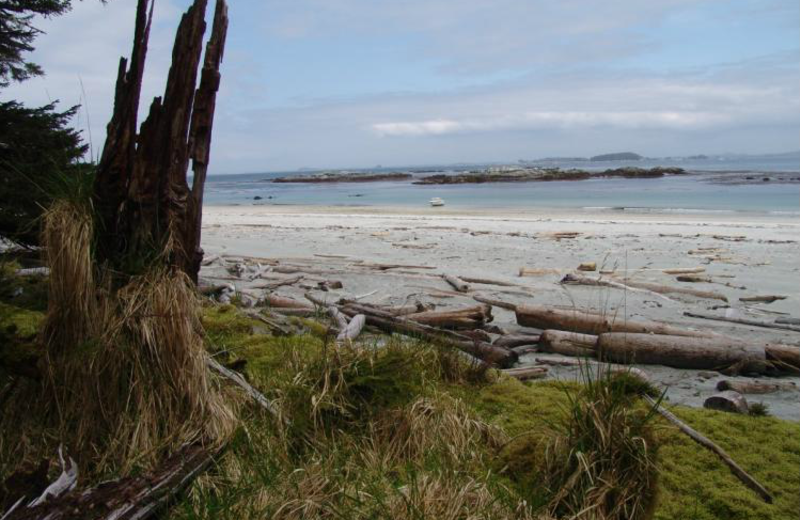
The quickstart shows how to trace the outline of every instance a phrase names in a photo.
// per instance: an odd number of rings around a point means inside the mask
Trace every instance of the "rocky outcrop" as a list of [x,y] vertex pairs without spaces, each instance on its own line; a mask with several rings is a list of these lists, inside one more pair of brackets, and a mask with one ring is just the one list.
[[271,181],[275,183],[336,183],[345,182],[354,183],[363,182],[394,181],[407,180],[412,178],[412,174],[399,172],[389,173],[349,173],[333,172],[312,175],[280,177]]

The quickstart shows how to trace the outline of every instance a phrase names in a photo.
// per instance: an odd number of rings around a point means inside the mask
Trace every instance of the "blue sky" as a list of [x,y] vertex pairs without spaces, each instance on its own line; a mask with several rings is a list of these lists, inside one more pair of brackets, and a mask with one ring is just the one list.
[[[626,149],[653,156],[730,152],[761,153],[800,149],[800,3],[795,0],[616,0],[565,0],[557,2],[514,0],[229,0],[231,21],[212,155],[212,173],[235,173],[323,167],[359,167],[513,160],[558,155],[585,155]],[[113,0],[105,6],[94,0],[82,0],[66,16],[41,22],[46,34],[40,38],[33,58],[45,68],[47,76],[5,90],[0,95],[38,105],[57,98],[65,105],[86,102],[77,125],[91,136],[96,155],[110,114],[117,59],[129,53],[135,0]],[[146,99],[162,92],[175,26],[189,0],[158,0],[145,86]]]

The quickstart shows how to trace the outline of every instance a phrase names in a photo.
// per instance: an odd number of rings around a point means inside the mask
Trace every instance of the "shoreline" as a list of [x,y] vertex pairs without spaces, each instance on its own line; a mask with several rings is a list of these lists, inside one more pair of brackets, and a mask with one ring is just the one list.
[[[440,274],[501,281],[509,287],[473,284],[474,293],[515,304],[526,303],[658,321],[678,327],[712,331],[753,342],[800,345],[800,334],[687,317],[685,312],[768,320],[781,316],[797,318],[800,290],[793,282],[800,271],[796,260],[800,255],[800,218],[769,215],[758,217],[724,214],[624,214],[544,210],[317,206],[232,205],[204,207],[203,246],[208,256],[228,257],[228,262],[267,259],[294,274],[271,273],[274,279],[339,280],[343,288],[321,293],[326,299],[365,297],[365,303],[402,305],[419,300],[447,310],[476,304],[471,294],[455,294]],[[700,407],[721,379],[736,379],[711,371],[685,370],[656,365],[640,366],[658,383],[665,386],[670,403]],[[725,296],[728,302],[670,294],[667,299],[647,292],[633,292],[607,287],[564,285],[559,281],[586,262],[595,263],[598,271],[584,274],[595,277],[614,271],[621,282],[633,281],[714,292]],[[800,421],[800,401],[795,390],[751,397],[753,402],[765,402],[776,417]],[[662,271],[666,269],[702,267],[707,281],[686,284]],[[276,295],[304,301],[305,288],[289,284],[275,290]],[[517,323],[512,311],[494,308],[495,324],[512,327]],[[777,294],[786,297],[768,304],[752,304],[739,298]],[[358,267],[365,264],[397,264],[401,269],[368,273]],[[573,379],[579,374],[573,369],[553,367],[550,374],[557,379]],[[231,276],[221,267],[207,267],[200,276],[210,279]],[[252,284],[242,280],[235,289],[249,291]],[[535,362],[536,355],[522,357],[521,366]],[[800,386],[800,377],[781,377]],[[531,276],[519,276],[522,268],[536,273]]]
[[264,215],[306,216],[325,215],[348,216],[372,216],[405,218],[412,217],[435,219],[460,219],[469,220],[534,222],[547,220],[567,222],[618,223],[636,223],[643,222],[671,224],[704,223],[749,226],[759,223],[800,227],[800,206],[796,214],[707,209],[691,210],[679,210],[659,208],[641,208],[586,207],[582,208],[566,207],[519,208],[475,207],[451,207],[354,205],[259,204],[207,204],[203,206],[204,214],[220,214],[234,209],[247,216]]

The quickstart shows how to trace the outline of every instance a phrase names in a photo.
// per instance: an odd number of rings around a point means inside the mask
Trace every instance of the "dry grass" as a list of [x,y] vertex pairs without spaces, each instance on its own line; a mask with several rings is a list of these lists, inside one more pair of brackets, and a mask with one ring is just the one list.
[[[92,263],[92,222],[85,210],[70,202],[58,202],[44,216],[43,244],[48,252],[46,260],[50,268],[48,309],[41,338],[44,347],[42,412],[37,416],[53,420],[58,439],[66,444],[85,470],[127,472],[135,467],[152,463],[166,452],[188,442],[217,443],[228,437],[235,426],[235,418],[230,404],[208,372],[197,298],[190,280],[180,271],[157,267],[142,275],[129,278],[120,287],[112,286],[110,274]],[[25,458],[22,433],[20,440],[21,458]]]
[[546,446],[542,475],[551,497],[548,508],[552,515],[559,518],[602,520],[635,520],[649,518],[656,486],[656,452],[651,423],[653,412],[634,405],[635,395],[612,377],[595,377],[586,374],[583,388],[576,392],[568,392],[569,401],[567,418]]

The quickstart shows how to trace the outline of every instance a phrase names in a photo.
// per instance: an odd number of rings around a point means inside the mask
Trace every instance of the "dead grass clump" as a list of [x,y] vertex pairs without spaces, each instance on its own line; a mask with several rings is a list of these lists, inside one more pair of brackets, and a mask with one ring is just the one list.
[[393,463],[401,463],[407,461],[418,461],[428,456],[435,456],[453,466],[463,465],[469,462],[476,462],[480,464],[487,453],[496,453],[507,440],[506,436],[502,429],[474,418],[461,400],[449,397],[443,394],[438,394],[431,397],[421,397],[404,407],[385,411],[371,426],[370,441],[374,443],[373,450],[382,454]]
[[655,459],[656,451],[650,424],[654,412],[636,407],[634,397],[621,385],[612,383],[606,378],[594,380],[590,377],[585,380],[585,387],[576,393],[569,393],[568,417],[547,448],[543,474],[550,497],[549,509],[552,516],[582,519],[613,520],[633,520],[646,518],[653,502],[657,474]]
[[136,465],[153,461],[166,450],[191,441],[214,443],[228,436],[235,422],[232,410],[208,373],[199,314],[199,303],[188,277],[178,270],[156,267],[141,275],[127,278],[123,284],[110,282],[111,275],[92,263],[92,222],[86,211],[69,202],[58,202],[44,215],[44,240],[50,270],[49,305],[42,336],[46,354],[43,401],[57,418],[61,438],[86,465],[100,470],[112,467],[128,471]]

